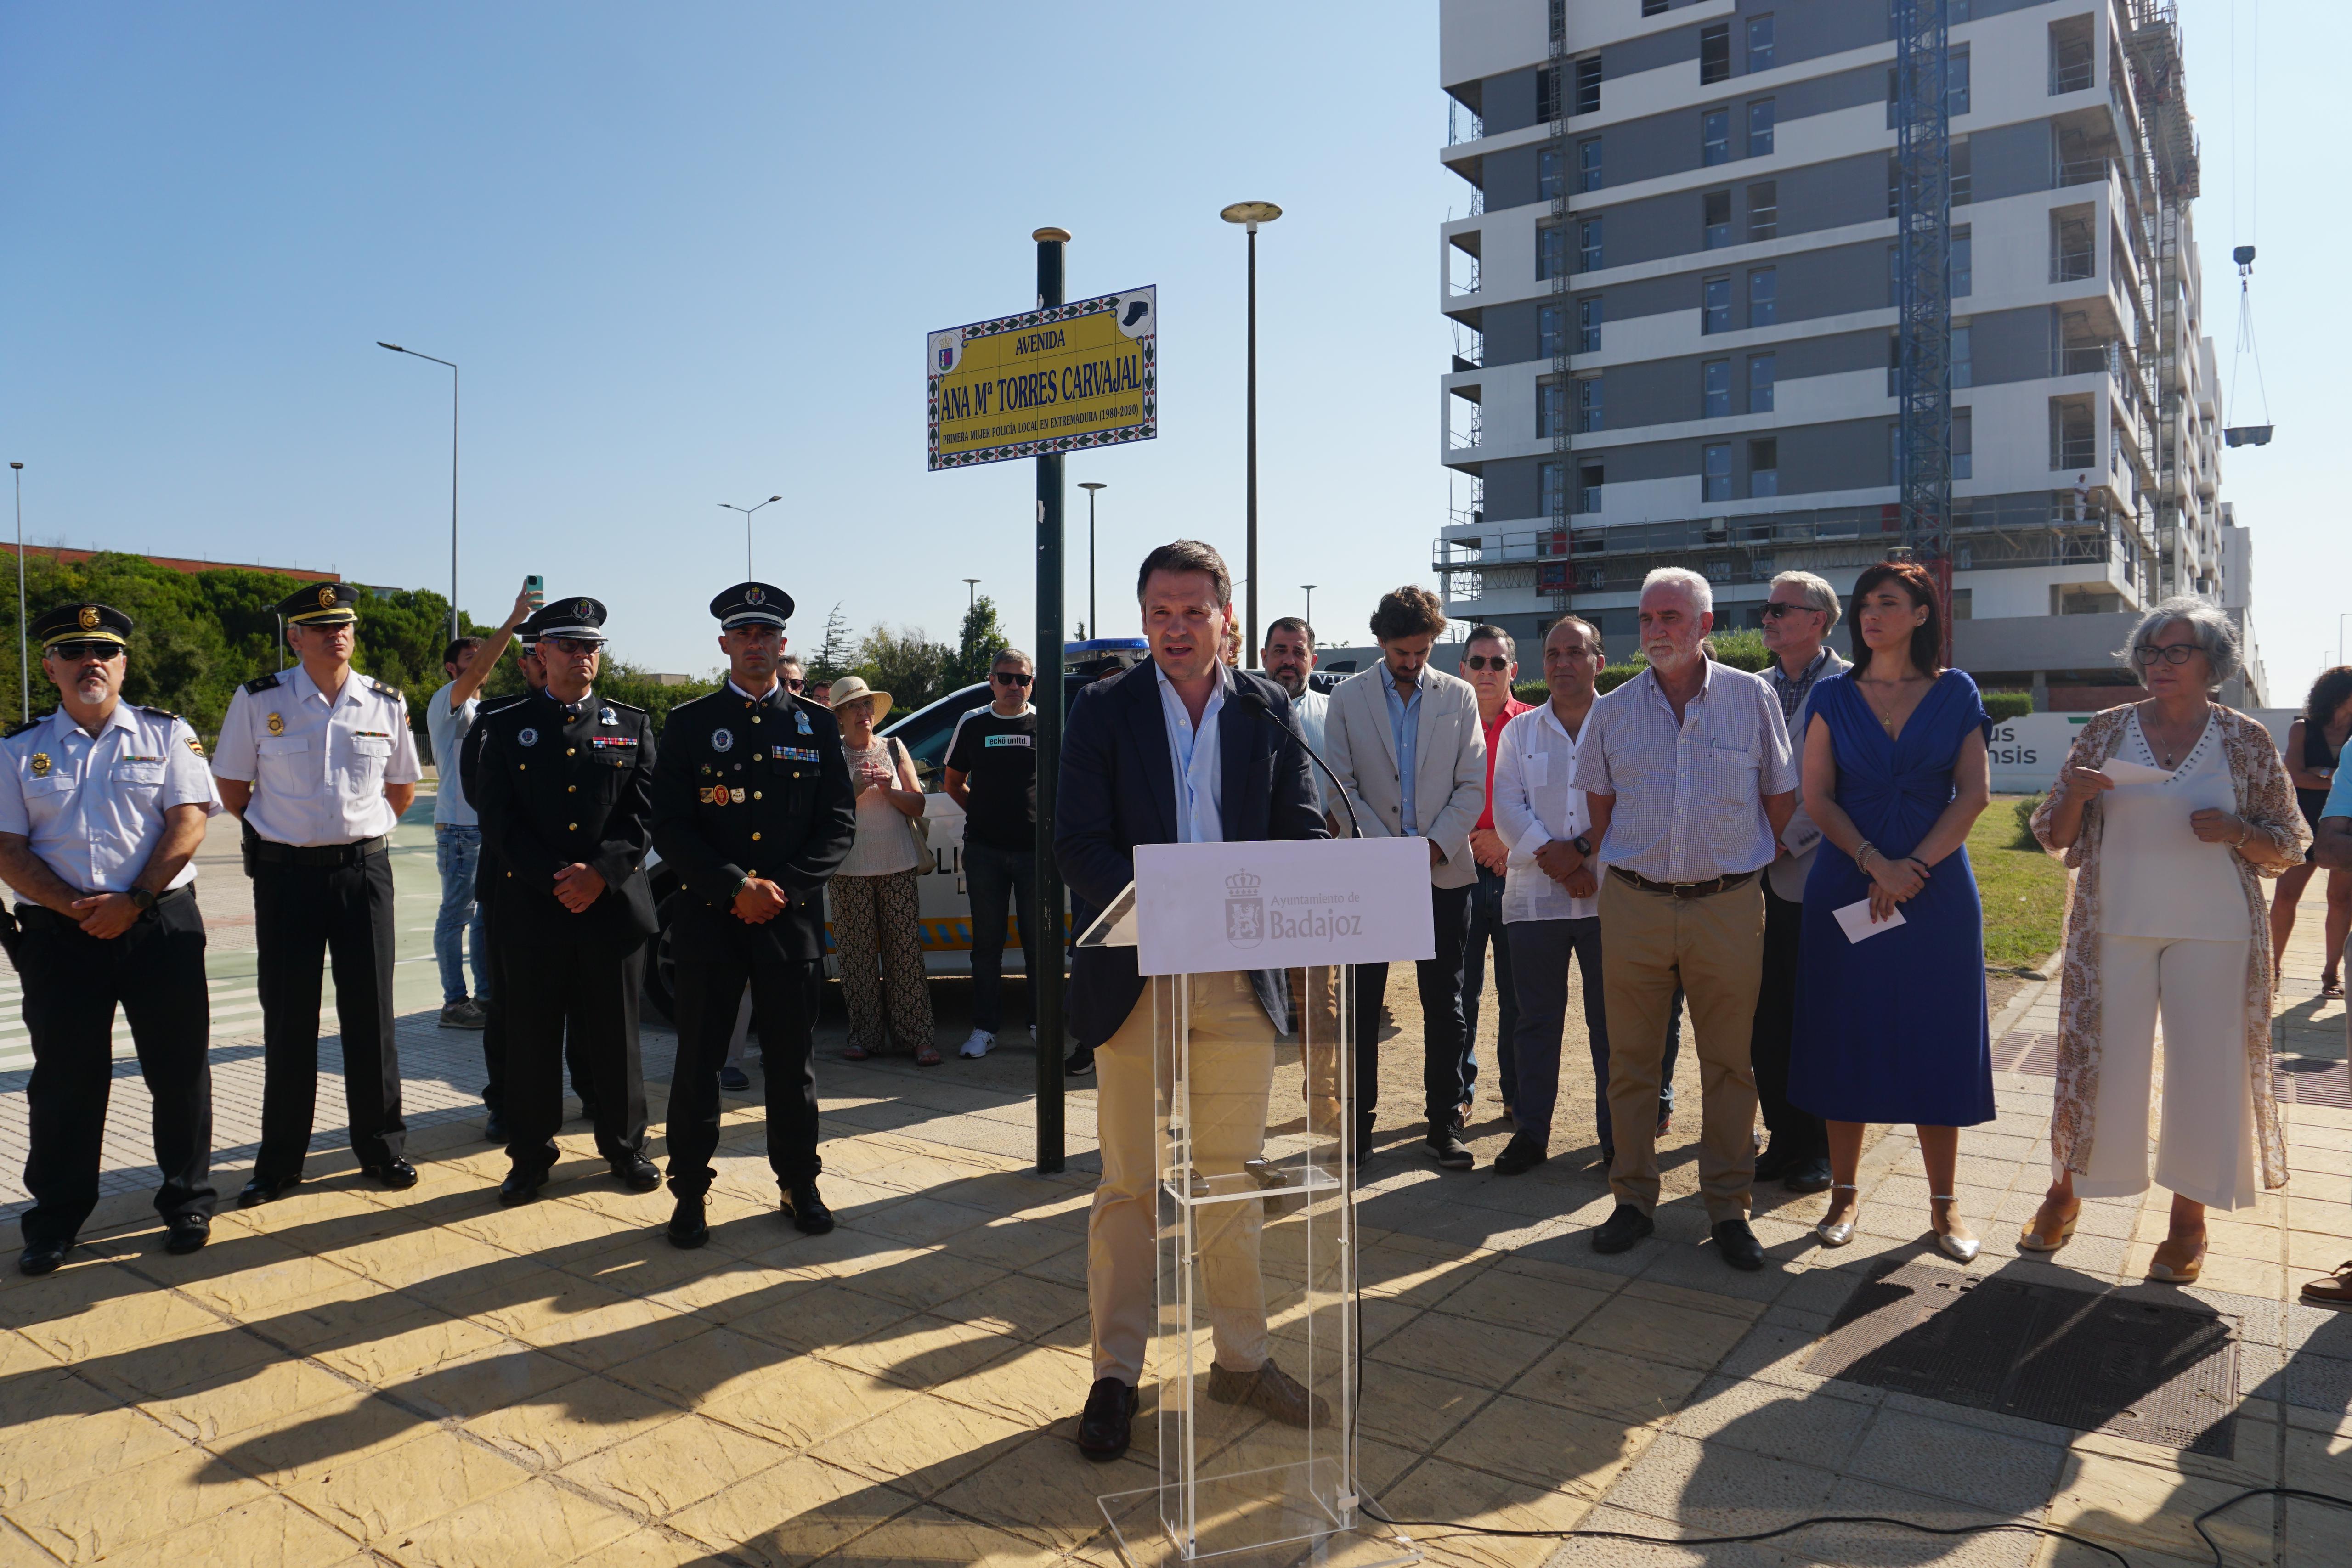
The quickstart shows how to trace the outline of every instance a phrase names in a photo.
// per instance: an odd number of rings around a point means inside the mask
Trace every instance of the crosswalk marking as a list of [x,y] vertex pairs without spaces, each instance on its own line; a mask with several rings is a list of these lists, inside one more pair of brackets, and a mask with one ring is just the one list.
[[[213,982],[209,992],[212,1036],[215,1039],[259,1031],[262,1011],[257,986],[251,982]],[[34,1061],[28,1031],[22,1019],[22,992],[13,970],[0,973],[0,1073],[28,1070]],[[131,1058],[135,1053],[128,1024],[118,1009],[111,1040],[112,1055],[117,1061]]]

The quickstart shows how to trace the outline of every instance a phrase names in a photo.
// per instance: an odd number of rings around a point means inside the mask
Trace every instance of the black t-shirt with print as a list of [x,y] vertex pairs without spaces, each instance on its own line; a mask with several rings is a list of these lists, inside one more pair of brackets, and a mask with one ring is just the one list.
[[969,713],[959,722],[944,766],[965,775],[968,796],[966,835],[969,840],[1002,849],[1027,851],[1034,848],[1036,803],[1036,715],[1034,708],[1009,718],[987,706]]

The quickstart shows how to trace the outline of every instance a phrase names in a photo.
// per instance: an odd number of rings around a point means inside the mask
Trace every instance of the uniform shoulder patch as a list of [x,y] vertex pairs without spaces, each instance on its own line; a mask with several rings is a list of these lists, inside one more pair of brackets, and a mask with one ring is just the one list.
[[276,688],[280,683],[280,675],[273,672],[243,684],[241,689],[250,694],[258,695]]
[[46,723],[50,715],[45,715],[17,723],[8,727],[0,738],[12,738],[16,736]]

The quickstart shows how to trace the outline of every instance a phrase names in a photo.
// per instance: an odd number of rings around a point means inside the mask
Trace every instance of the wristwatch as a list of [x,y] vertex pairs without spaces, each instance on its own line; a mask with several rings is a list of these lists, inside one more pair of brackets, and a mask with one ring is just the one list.
[[1590,859],[1595,851],[1588,834],[1580,834],[1570,841],[1580,855]]
[[142,914],[152,911],[157,901],[157,895],[152,891],[142,887],[132,889],[129,896],[136,908]]

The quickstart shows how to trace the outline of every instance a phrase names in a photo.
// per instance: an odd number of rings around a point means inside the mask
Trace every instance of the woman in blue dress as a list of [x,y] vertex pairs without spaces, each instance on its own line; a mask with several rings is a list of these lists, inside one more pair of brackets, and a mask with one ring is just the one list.
[[[1850,1242],[1859,1206],[1856,1176],[1866,1124],[1914,1124],[1932,1192],[1930,1224],[1938,1249],[1966,1263],[1976,1257],[1980,1242],[1953,1211],[1959,1127],[1994,1118],[1979,902],[1964,841],[1989,800],[1988,716],[1974,682],[1963,672],[1941,669],[1942,626],[1933,579],[1916,562],[1880,562],[1860,575],[1852,602],[1855,667],[1815,686],[1802,751],[1802,796],[1826,842],[1806,882],[1789,1099],[1826,1121],[1834,1185],[1817,1236],[1829,1247]],[[1859,941],[1849,936],[1835,912],[1866,901],[1868,922]]]

